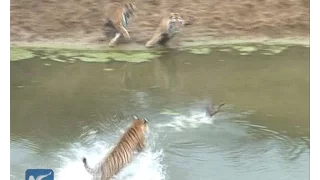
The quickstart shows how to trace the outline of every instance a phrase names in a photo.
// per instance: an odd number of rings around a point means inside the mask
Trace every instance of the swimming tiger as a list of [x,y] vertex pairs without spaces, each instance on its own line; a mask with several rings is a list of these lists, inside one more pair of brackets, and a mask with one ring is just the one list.
[[135,150],[139,153],[144,150],[146,146],[145,143],[145,135],[148,130],[148,121],[146,118],[142,119],[135,116],[133,121],[122,136],[120,140],[107,156],[105,156],[95,169],[88,166],[87,160],[84,156],[82,160],[85,168],[92,175],[95,180],[109,180],[117,174],[123,168],[132,161]]
[[116,32],[114,38],[109,42],[109,46],[115,46],[118,40],[121,36],[123,36],[128,39],[130,39],[130,36],[127,30],[127,28],[130,22],[135,15],[136,10],[137,8],[134,2],[130,2],[122,4],[121,4],[117,2],[116,3],[112,3],[109,5],[105,7],[104,14],[104,26],[113,28]]
[[163,17],[158,27],[155,31],[153,36],[152,37],[145,45],[147,47],[153,47],[156,43],[161,44],[163,45],[167,43],[170,39],[174,37],[177,32],[185,25],[185,22],[178,13],[171,13],[167,16]]

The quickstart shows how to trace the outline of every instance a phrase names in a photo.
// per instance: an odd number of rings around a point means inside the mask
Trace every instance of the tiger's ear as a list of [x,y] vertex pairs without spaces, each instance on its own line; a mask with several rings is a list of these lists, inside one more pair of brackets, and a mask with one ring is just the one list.
[[132,117],[136,120],[138,120],[139,119],[137,115],[135,115]]
[[170,14],[170,18],[174,18],[179,16],[179,14],[174,12],[171,12]]
[[137,7],[136,8],[136,3],[135,2],[131,2],[130,5],[132,8],[136,9]]
[[170,19],[174,17],[174,13],[171,12],[169,15],[169,17]]
[[132,10],[136,10],[137,8],[135,2],[130,2],[126,4],[126,7]]
[[144,122],[146,125],[149,121],[148,122],[147,118],[144,118]]

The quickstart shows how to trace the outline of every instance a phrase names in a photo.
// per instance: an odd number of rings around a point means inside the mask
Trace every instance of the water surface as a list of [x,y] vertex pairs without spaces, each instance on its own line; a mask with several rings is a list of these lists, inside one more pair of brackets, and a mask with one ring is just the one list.
[[[214,48],[209,54],[193,54],[188,52],[171,50],[162,56],[149,62],[137,63],[118,62],[98,63],[73,62],[65,63],[41,59],[37,57],[27,60],[11,62],[11,164],[11,180],[23,180],[26,168],[53,168],[57,179],[90,179],[81,162],[82,156],[86,156],[91,167],[98,162],[119,138],[134,114],[148,118],[150,122],[150,133],[148,137],[148,149],[140,155],[126,168],[119,174],[118,179],[182,179],[186,180],[201,179],[227,179],[252,180],[261,179],[296,180],[309,179],[310,132],[309,109],[309,47],[292,46],[271,56],[259,50],[245,54],[235,50]],[[211,102],[217,104],[223,101],[226,103],[221,112],[212,118],[205,117],[204,106]]]

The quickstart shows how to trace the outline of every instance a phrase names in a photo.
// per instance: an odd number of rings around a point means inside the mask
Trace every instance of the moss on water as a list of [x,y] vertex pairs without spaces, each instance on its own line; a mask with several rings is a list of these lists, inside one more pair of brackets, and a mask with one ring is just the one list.
[[274,55],[274,54],[267,52],[265,52],[261,54],[265,55]]
[[161,54],[158,52],[131,51],[119,52],[112,51],[90,50],[79,50],[61,49],[53,48],[55,49],[34,47],[33,48],[19,47],[11,47],[11,61],[27,59],[38,56],[42,59],[51,60],[61,62],[73,62],[77,60],[85,62],[108,62],[112,60],[116,61],[120,61],[136,63],[145,62],[152,60],[152,59],[160,56]]
[[233,48],[241,52],[243,52],[243,54],[250,53],[258,50],[258,48],[253,46],[248,46],[244,45],[240,46],[242,45],[235,45],[237,46],[233,46]]
[[298,45],[309,46],[309,39],[305,38],[282,38],[278,39],[260,38],[256,38],[254,39],[250,38],[246,38],[220,39],[213,39],[212,37],[208,37],[206,38],[200,38],[202,39],[196,38],[192,38],[188,41],[182,42],[180,43],[182,47],[186,48],[189,47],[210,46],[230,46],[250,44],[260,44],[269,46],[274,45]]
[[[58,47],[55,45],[38,46],[30,44],[30,46],[25,45],[19,46],[11,45],[10,60],[15,61],[29,59],[36,57],[39,59],[50,60],[59,62],[70,63],[77,61],[87,62],[91,63],[94,62],[105,63],[111,61],[119,61],[135,63],[146,62],[150,61],[155,58],[160,57],[164,52],[156,48],[150,49],[141,47],[137,45],[132,46],[129,44],[125,46],[114,49],[103,48],[98,46],[70,46],[72,45]],[[303,45],[309,48],[308,41],[282,40],[224,40],[213,40],[209,38],[202,38],[191,42],[182,42],[179,49],[194,54],[203,55],[212,53],[212,51],[225,53],[236,52],[243,56],[249,55],[252,53],[259,53],[265,55],[273,55],[281,53],[291,45]]]
[[196,54],[210,54],[211,50],[211,48],[207,47],[203,47],[201,48],[192,48],[188,51],[191,53]]
[[[189,53],[196,54],[209,54],[214,50],[221,52],[225,52],[226,53],[234,51],[239,53],[239,55],[244,56],[249,55],[255,52],[257,52],[266,55],[273,55],[278,54],[282,52],[292,45],[278,42],[266,42],[262,43],[254,42],[249,42],[235,41],[234,44],[223,43],[219,44],[219,42],[213,41],[200,41],[198,42],[188,42],[184,44],[186,46],[181,48],[181,50],[191,52]],[[202,44],[206,44],[205,46]]]
[[288,46],[276,46],[272,45],[274,46],[268,46],[265,50],[271,54],[278,54],[282,52],[288,48]]
[[102,70],[107,71],[113,71],[115,69],[109,68],[105,68]]
[[224,49],[220,49],[217,51],[225,52],[229,52],[233,50],[226,48],[222,48]]
[[288,48],[290,46],[286,45],[268,45],[256,43],[257,44],[252,44],[247,43],[249,44],[223,45],[213,45],[202,47],[195,47],[183,48],[182,50],[188,51],[189,52],[193,54],[209,54],[214,50],[221,52],[225,52],[226,53],[234,51],[239,53],[239,55],[244,56],[246,56],[256,52],[266,55],[274,55],[282,52]]
[[131,52],[127,54],[128,53],[111,52],[107,52],[109,53],[87,53],[83,56],[85,57],[77,57],[80,61],[89,62],[107,62],[111,60],[118,61],[122,61],[135,63],[146,62],[151,60],[159,56],[155,54],[146,52]]
[[35,56],[32,52],[23,48],[11,47],[10,48],[10,60],[12,61],[16,61],[20,60],[27,59],[31,58]]
[[243,56],[249,55],[250,54],[246,52],[242,52],[242,53],[239,54]]

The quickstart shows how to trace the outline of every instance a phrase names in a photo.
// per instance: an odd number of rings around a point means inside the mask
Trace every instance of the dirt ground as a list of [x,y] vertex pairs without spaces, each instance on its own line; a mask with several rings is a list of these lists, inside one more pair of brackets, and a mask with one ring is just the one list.
[[[181,13],[185,18],[192,20],[192,25],[186,26],[180,34],[180,40],[191,38],[204,37],[224,38],[229,37],[268,37],[275,38],[296,37],[309,38],[310,24],[310,0],[134,0],[138,8],[137,16],[128,27],[132,38],[130,41],[144,44],[151,36],[154,30],[158,24],[163,14],[172,11]],[[103,7],[111,2],[122,2],[119,0],[11,0],[10,15],[10,28],[11,42],[44,42],[57,41],[99,43],[103,33]]]

